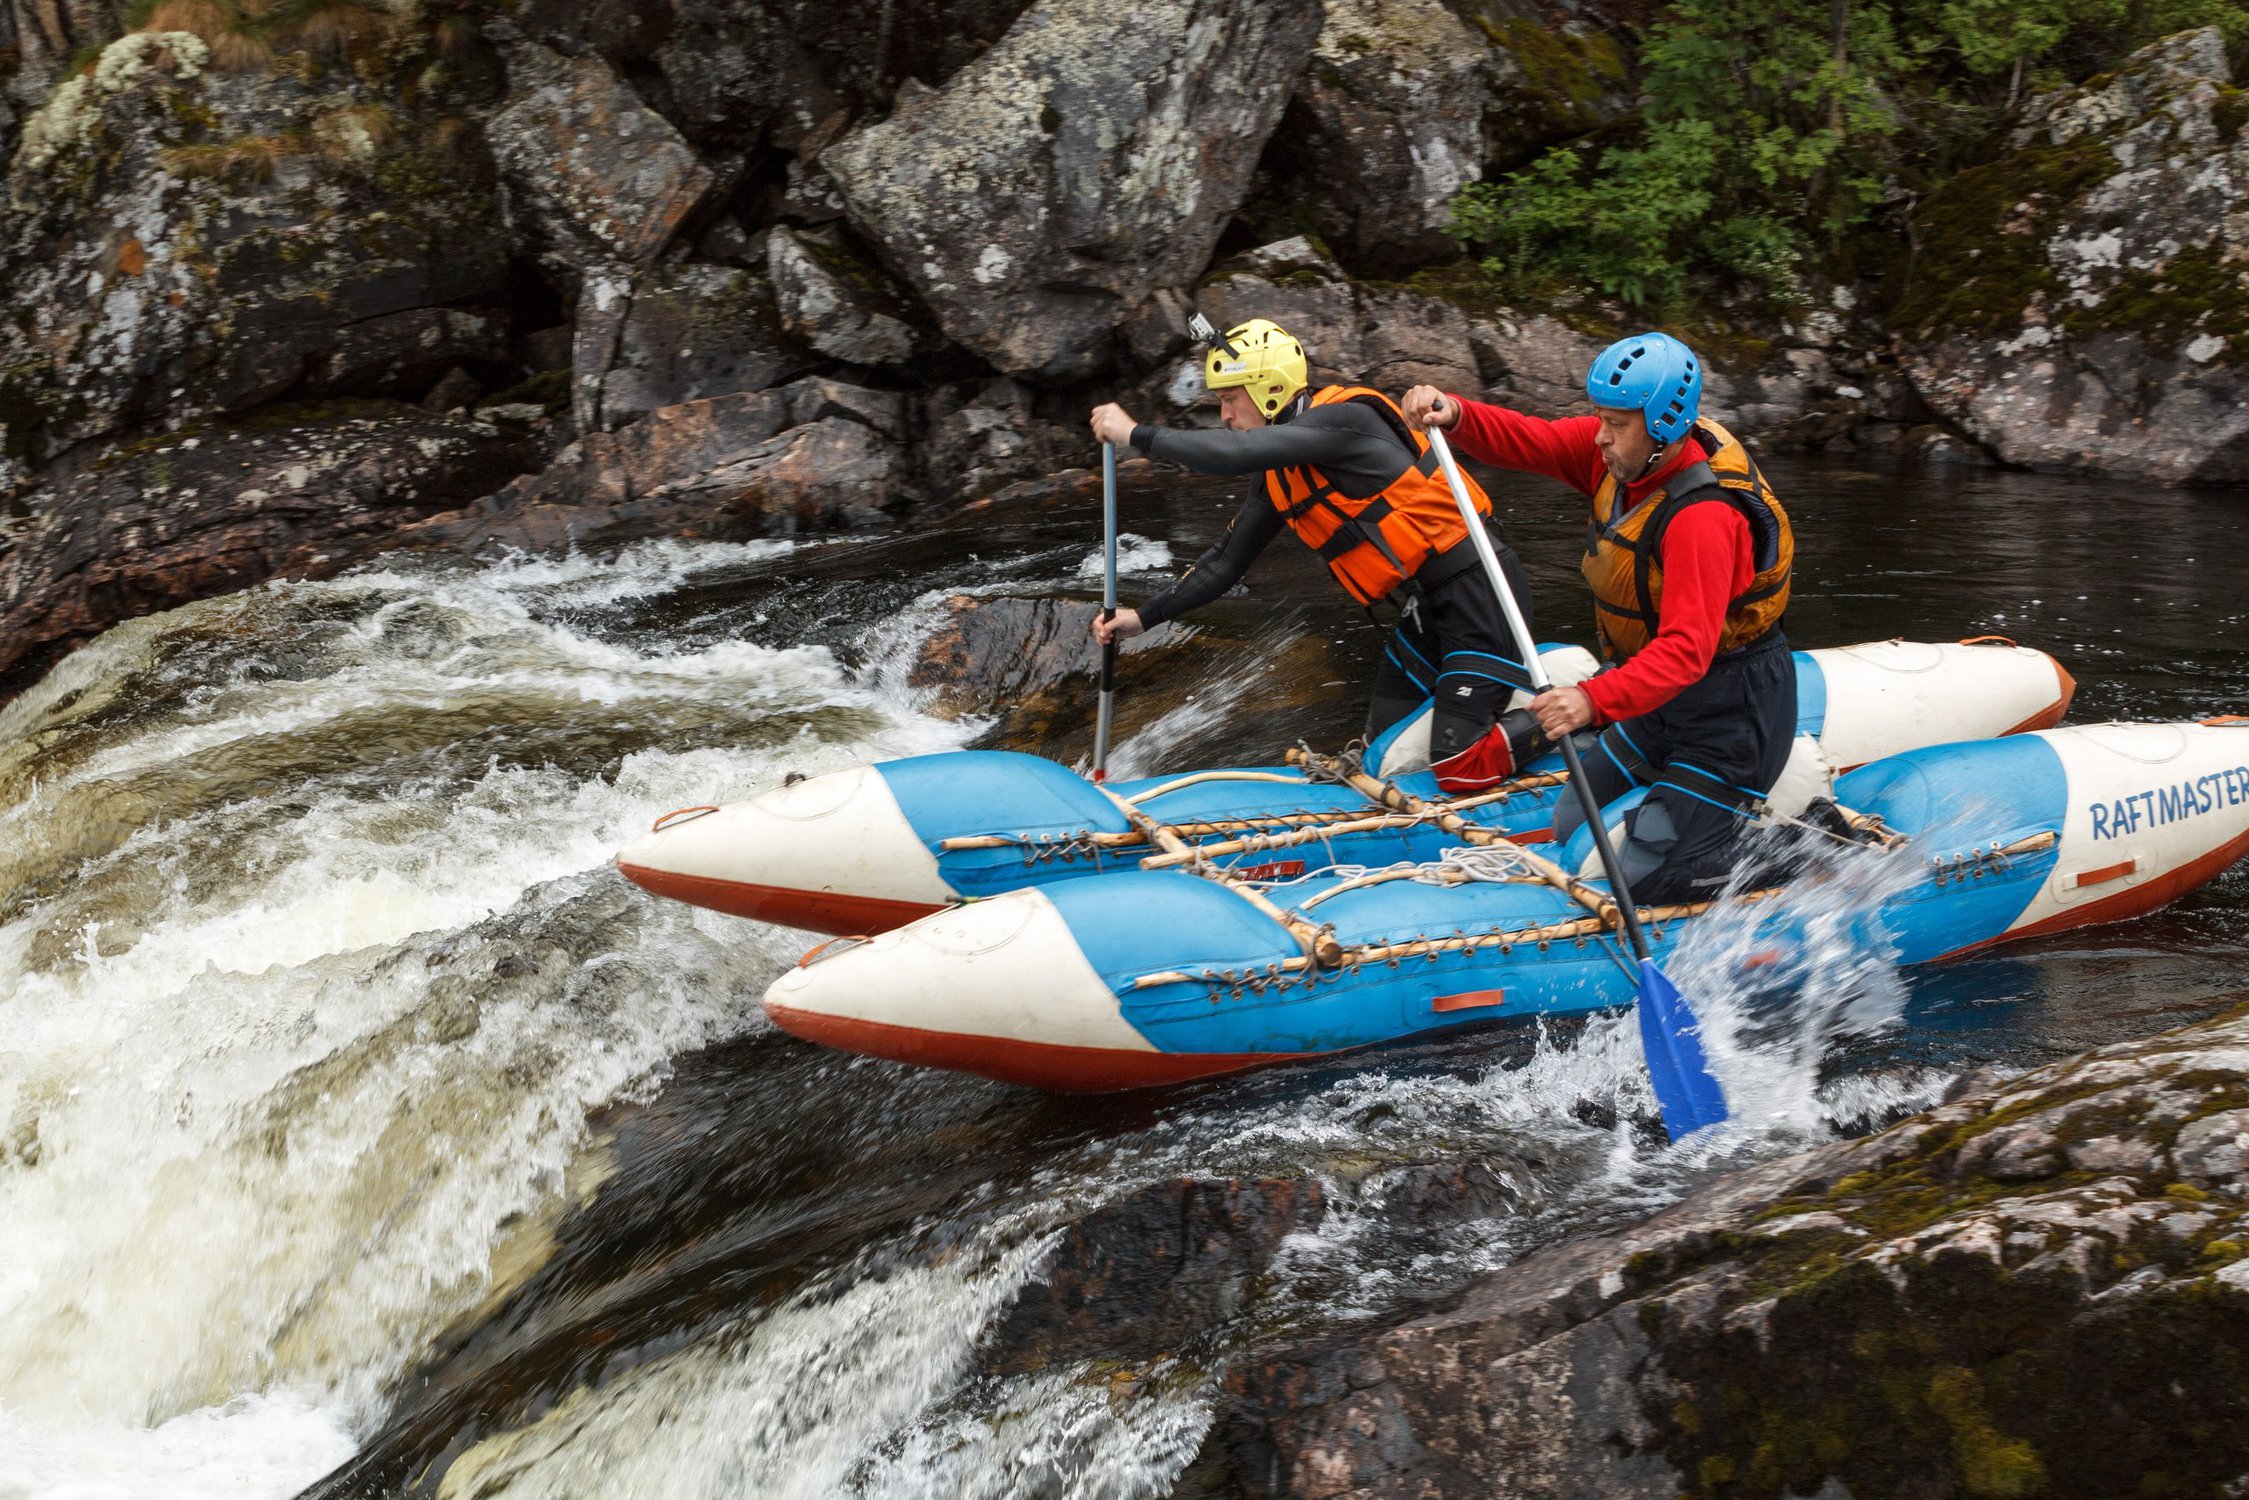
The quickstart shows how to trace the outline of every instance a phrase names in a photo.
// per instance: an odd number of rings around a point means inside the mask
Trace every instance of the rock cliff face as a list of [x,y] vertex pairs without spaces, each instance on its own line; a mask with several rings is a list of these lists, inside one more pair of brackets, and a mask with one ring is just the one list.
[[[699,535],[889,523],[920,503],[959,503],[1084,461],[1083,410],[1108,395],[1158,419],[1206,421],[1183,315],[1277,316],[1308,341],[1318,377],[1396,389],[1425,380],[1553,413],[1576,407],[1579,371],[1622,312],[1499,308],[1442,234],[1451,194],[1632,108],[1628,0],[1347,0],[1116,6],[1099,0],[590,0],[338,0],[309,8],[240,0],[0,0],[0,131],[10,211],[0,226],[0,557],[40,543],[68,507],[116,503],[78,477],[190,429],[361,398],[407,402],[497,432],[525,469],[464,506],[378,528],[396,546],[592,546],[673,529]],[[1836,286],[1769,325],[1709,329],[1710,406],[1761,446],[1930,446],[1942,417],[2008,460],[2195,479],[2233,473],[2249,436],[2236,375],[2249,344],[2249,298],[2238,285],[2242,109],[2214,33],[2188,33],[2024,114],[2004,158],[1950,181],[1920,207],[1920,248],[1894,299]],[[0,598],[6,611],[64,610],[69,640],[169,595],[138,587]],[[8,574],[16,591],[64,587],[28,554]],[[256,549],[207,577],[254,582]],[[330,518],[312,509],[290,523],[307,547]],[[365,527],[336,511],[338,544]]]
[[386,90],[349,78],[312,86],[283,71],[223,74],[204,40],[186,32],[138,32],[114,41],[27,119],[7,183],[11,210],[0,233],[0,274],[13,316],[0,322],[0,416],[10,457],[33,465],[53,461],[88,441],[176,419],[253,409],[288,394],[421,393],[451,365],[504,355],[507,247],[487,171],[466,118],[437,108],[409,116]]
[[2235,1493],[2249,1477],[2240,1426],[2249,1410],[2249,1027],[2241,1012],[2164,1036],[2111,1047],[2001,1083],[1986,1081],[1891,1130],[1736,1173],[1632,1231],[1568,1244],[1481,1278],[1452,1306],[1389,1326],[1255,1349],[1230,1367],[1217,1421],[1180,1495],[1557,1497],[2203,1495]]
[[764,145],[795,153],[832,120],[881,111],[905,80],[938,87],[1005,34],[1028,0],[762,0],[752,5],[726,0],[531,0],[513,11],[527,35],[572,55],[598,54],[637,79],[642,90],[696,145],[717,152],[750,151]]
[[1922,243],[1899,314],[1904,364],[1929,404],[2009,463],[2143,475],[2165,482],[2234,478],[2249,452],[2249,290],[2248,141],[2240,132],[2245,112],[2217,30],[2178,35],[2135,54],[2117,74],[2039,101],[2002,158],[1942,183],[1916,218]]
[[1004,39],[939,91],[909,94],[889,118],[844,138],[821,155],[857,226],[877,243],[890,265],[935,311],[948,336],[1004,373],[1057,382],[1089,376],[1109,362],[1111,332],[1143,297],[1196,275],[1244,196],[1259,153],[1304,66],[1321,14],[1314,0],[1284,0],[1249,8],[1207,0],[1156,7],[1117,6],[1104,0],[1046,0],[1022,17]]
[[1268,172],[1301,187],[1321,232],[1358,266],[1377,271],[1408,269],[1446,256],[1450,198],[1466,184],[1484,179],[1489,165],[1517,166],[1540,147],[1593,130],[1633,105],[1622,48],[1609,33],[1573,15],[1530,5],[1446,3],[1441,0],[1328,0],[1315,52],[1269,155]]
[[566,447],[539,474],[520,477],[461,513],[432,519],[400,537],[400,544],[477,551],[498,536],[535,551],[610,546],[662,536],[725,540],[878,524],[913,499],[911,462],[901,445],[908,413],[903,396],[810,377],[783,388],[740,393],[668,406],[614,432],[594,431]]

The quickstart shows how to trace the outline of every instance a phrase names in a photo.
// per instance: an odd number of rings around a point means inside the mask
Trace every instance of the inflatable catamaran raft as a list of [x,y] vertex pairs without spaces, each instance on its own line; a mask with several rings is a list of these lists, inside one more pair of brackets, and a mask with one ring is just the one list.
[[[1289,765],[1194,771],[1101,787],[1037,755],[971,751],[910,758],[799,781],[730,806],[680,809],[617,857],[621,872],[654,893],[741,916],[837,935],[879,933],[962,902],[1075,879],[1203,862],[1246,879],[1293,877],[1324,866],[1429,859],[1459,838],[1444,826],[1447,817],[1530,844],[1545,838],[1563,785],[1557,756],[1491,792],[1447,799],[1426,769],[1426,717],[1408,720],[1370,746],[1363,762],[1389,787],[1381,795]],[[1833,772],[1944,741],[2008,735],[2058,724],[2075,685],[2048,654],[1992,639],[1951,644],[1894,641],[1797,653],[1799,741],[1790,772],[1770,800],[1784,814],[1825,792]],[[1550,647],[1541,652],[1550,675],[1563,684],[1588,676],[1595,662],[1581,647]],[[1150,835],[1161,827],[1179,848]]]
[[[1476,847],[1415,868],[1317,874],[1282,885],[1153,870],[1062,880],[941,911],[879,936],[829,944],[777,979],[764,998],[769,1017],[796,1035],[856,1052],[1062,1091],[1103,1091],[1168,1083],[1375,1045],[1471,1022],[1629,1006],[1636,982],[1613,937],[1617,915],[1602,881],[1577,876],[1579,850],[1556,859],[1477,829]],[[2143,914],[2210,880],[2249,851],[2249,719],[2185,724],[2091,725],[1924,748],[1886,757],[1838,779],[1834,791],[1865,841],[1838,858],[1905,861],[1874,917],[1904,963],[1930,962],[2005,942]],[[1710,907],[1643,908],[1658,946],[1672,946]],[[1787,942],[1788,891],[1744,896]]]

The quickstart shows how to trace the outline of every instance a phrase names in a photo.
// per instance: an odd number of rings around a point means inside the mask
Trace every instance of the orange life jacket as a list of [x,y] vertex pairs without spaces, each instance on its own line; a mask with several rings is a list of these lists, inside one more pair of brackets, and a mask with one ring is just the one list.
[[1703,420],[1693,432],[1710,457],[1681,471],[1667,485],[1618,516],[1617,507],[1628,503],[1625,487],[1608,475],[1595,492],[1582,571],[1593,591],[1598,641],[1611,661],[1620,663],[1645,647],[1657,631],[1662,595],[1661,543],[1667,526],[1685,507],[1706,502],[1732,504],[1750,525],[1754,576],[1748,589],[1729,603],[1717,649],[1721,654],[1752,644],[1778,626],[1789,600],[1794,538],[1787,513],[1741,443],[1716,422]]
[[[1360,401],[1382,415],[1414,458],[1395,482],[1375,495],[1357,499],[1342,496],[1316,468],[1308,466],[1271,470],[1265,475],[1268,495],[1297,536],[1317,552],[1343,587],[1362,605],[1385,598],[1432,557],[1468,540],[1466,528],[1427,435],[1409,425],[1398,407],[1382,393],[1365,387],[1329,386],[1311,396],[1313,407],[1345,400]],[[1490,515],[1491,502],[1474,480],[1462,475],[1478,514]]]

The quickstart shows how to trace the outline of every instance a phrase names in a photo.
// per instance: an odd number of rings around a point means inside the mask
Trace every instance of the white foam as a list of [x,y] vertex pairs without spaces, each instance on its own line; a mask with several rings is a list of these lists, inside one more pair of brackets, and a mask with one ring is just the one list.
[[526,1429],[491,1438],[453,1464],[440,1496],[543,1500],[598,1495],[626,1500],[725,1500],[748,1494],[771,1500],[827,1500],[854,1487],[846,1482],[886,1445],[908,1432],[957,1382],[977,1334],[1026,1276],[1039,1244],[1029,1240],[993,1261],[973,1254],[841,1286],[819,1285],[729,1338],[707,1340],[592,1391],[580,1390]]
[[[792,939],[644,896],[606,869],[615,847],[672,806],[742,797],[783,775],[959,744],[965,733],[848,674],[825,649],[726,641],[687,650],[620,643],[589,628],[604,606],[767,563],[789,544],[643,548],[621,560],[391,566],[326,583],[276,585],[135,622],[91,645],[6,714],[0,826],[56,883],[0,925],[0,1496],[287,1495],[333,1466],[380,1416],[397,1375],[492,1293],[496,1266],[536,1267],[548,1228],[590,1172],[589,1110],[649,1091],[669,1057],[758,1022],[744,1003],[796,951]],[[670,726],[719,704],[759,742],[630,750],[594,774],[520,758],[460,764],[453,739],[492,726]],[[107,708],[132,675],[132,719]]]
[[245,1496],[287,1494],[347,1459],[357,1445],[336,1412],[285,1393],[272,1396],[245,1396],[146,1428],[25,1424],[0,1409],[0,1500],[204,1500],[236,1500]]
[[[1689,926],[1679,944],[1661,958],[1666,972],[1691,1003],[1713,1072],[1725,1090],[1730,1114],[1726,1127],[1693,1149],[1704,1158],[1753,1143],[1764,1152],[1832,1137],[1839,1124],[1927,1091],[1927,1079],[1861,1078],[1842,1091],[1820,1084],[1822,1061],[1847,1038],[1875,1035],[1902,1025],[1907,991],[1897,961],[1897,945],[1882,924],[1882,908],[1923,877],[1922,861],[1910,850],[1891,851],[1815,841],[1808,867],[1792,879],[1785,895],[1769,903],[1728,903]],[[1750,878],[1754,866],[1745,863],[1735,887]]]
[[[1167,541],[1150,538],[1133,533],[1120,533],[1118,539],[1117,569],[1120,576],[1160,572],[1175,565],[1172,550]],[[1079,578],[1101,579],[1105,572],[1105,551],[1097,547],[1079,563],[1076,572]]]
[[[646,898],[605,870],[612,849],[672,806],[739,799],[782,775],[962,744],[976,726],[928,720],[904,681],[946,594],[933,591],[870,629],[856,674],[817,647],[631,645],[591,628],[604,608],[772,565],[790,544],[642,548],[622,559],[391,566],[328,583],[276,585],[114,630],[0,715],[0,852],[16,839],[58,882],[0,927],[0,1496],[286,1495],[334,1465],[380,1420],[399,1374],[491,1295],[497,1265],[539,1265],[547,1231],[599,1167],[586,1112],[656,1087],[667,1057],[755,1023],[744,1003],[797,947],[746,924]],[[1602,1015],[1509,1049],[1518,1062],[1413,1072],[1371,1066],[1315,1088],[1284,1075],[1168,1112],[1149,1128],[1059,1151],[951,1251],[872,1274],[862,1265],[478,1445],[447,1476],[448,1494],[539,1496],[1164,1494],[1210,1421],[1208,1371],[1129,1397],[1085,1383],[1081,1367],[987,1383],[972,1354],[1051,1230],[1134,1185],[1174,1176],[1332,1175],[1335,1210],[1285,1243],[1269,1313],[1351,1317],[1393,1305],[1411,1283],[1504,1263],[1540,1234],[1519,1214],[1459,1228],[1439,1265],[1394,1261],[1348,1177],[1374,1167],[1536,1147],[1546,1198],[1650,1209],[1675,1198],[1713,1154],[1785,1144],[1942,1086],[1926,1071],[1817,1083],[1820,1058],[1840,1037],[1893,1023],[1897,993],[1849,925],[1875,890],[1845,882],[1805,923],[1805,1002],[1774,1013],[1737,981],[1759,930],[1718,922],[1665,959],[1696,1001],[1742,1126],[1684,1149],[1653,1148],[1630,1120],[1654,1111],[1632,1018]],[[465,766],[447,755],[452,726],[690,723],[721,702],[759,741],[629,749],[590,773],[519,753]],[[1118,775],[1153,769],[1236,716],[1264,677],[1250,658],[1118,747]],[[132,677],[136,718],[104,718],[107,695]],[[17,740],[38,734],[38,761],[9,780]],[[1587,1102],[1617,1111],[1614,1127],[1580,1123]]]

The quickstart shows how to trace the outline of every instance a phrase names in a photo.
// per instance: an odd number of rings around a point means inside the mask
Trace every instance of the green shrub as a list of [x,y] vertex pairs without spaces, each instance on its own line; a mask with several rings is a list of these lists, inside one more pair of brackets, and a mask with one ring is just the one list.
[[2249,0],[1672,0],[1648,28],[1637,55],[1642,111],[1596,136],[1553,149],[1526,169],[1465,188],[1454,200],[1449,232],[1505,292],[1593,288],[1636,307],[1664,308],[1707,288],[1794,301],[1800,268],[1871,228],[1895,230],[1882,215],[1977,158],[2007,114],[2038,89],[2084,78],[2116,64],[2139,46],[2182,29],[2214,24],[2237,52],[2249,48]]

